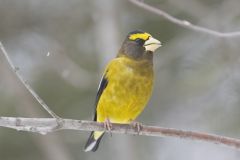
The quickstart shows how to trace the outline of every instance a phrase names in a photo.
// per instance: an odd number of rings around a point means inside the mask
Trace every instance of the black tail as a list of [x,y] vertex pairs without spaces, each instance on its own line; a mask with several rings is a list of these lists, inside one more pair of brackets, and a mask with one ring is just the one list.
[[91,132],[91,133],[88,139],[84,148],[85,153],[86,152],[91,151],[95,152],[98,148],[99,146],[99,144],[104,134],[103,132],[102,135],[97,139],[94,138],[94,132]]

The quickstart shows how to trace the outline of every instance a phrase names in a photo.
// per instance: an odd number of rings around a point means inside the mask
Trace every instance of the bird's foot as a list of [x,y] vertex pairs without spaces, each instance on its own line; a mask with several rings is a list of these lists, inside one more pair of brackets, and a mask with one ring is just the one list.
[[131,124],[136,130],[139,136],[139,134],[143,126],[142,123],[134,121],[132,121]]
[[111,133],[112,128],[112,124],[109,119],[110,118],[107,118],[104,123],[104,127],[108,132],[109,130],[109,132],[112,137],[112,131]]

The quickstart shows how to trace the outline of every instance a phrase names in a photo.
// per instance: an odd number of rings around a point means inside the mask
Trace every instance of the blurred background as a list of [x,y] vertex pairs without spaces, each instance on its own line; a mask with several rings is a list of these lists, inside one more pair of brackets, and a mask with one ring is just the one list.
[[[153,95],[147,107],[137,120],[145,124],[206,132],[238,138],[240,137],[240,45],[240,38],[233,38],[223,39],[181,28],[147,11],[141,9],[127,1],[109,0],[47,0],[0,0],[0,40],[4,45],[15,64],[34,89],[44,100],[54,112],[64,118],[92,120],[95,97],[103,69],[107,62],[115,56],[123,40],[128,32],[139,29],[149,32],[163,43],[163,47],[158,50],[154,57],[155,83]],[[119,160],[126,159],[139,160],[148,159],[171,160],[224,160],[228,159],[239,160],[240,153],[227,147],[200,142],[189,141],[171,138],[162,138],[113,134],[113,136],[105,135],[99,149],[96,153],[83,153],[83,147],[88,136],[89,132],[63,131],[43,135],[0,128],[0,158],[6,160],[77,160],[81,159],[88,160],[112,159]],[[240,0],[146,0],[145,2],[162,9],[179,18],[187,20],[198,25],[225,32],[240,30]],[[14,75],[2,54],[0,54],[0,116],[45,117],[50,117],[33,98]]]

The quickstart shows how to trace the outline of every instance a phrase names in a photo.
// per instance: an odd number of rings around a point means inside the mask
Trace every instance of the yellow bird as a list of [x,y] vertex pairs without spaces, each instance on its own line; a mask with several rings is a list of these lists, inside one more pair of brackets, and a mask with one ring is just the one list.
[[[136,119],[139,114],[143,111],[148,102],[152,92],[153,82],[153,52],[161,46],[161,42],[154,38],[148,33],[141,31],[137,30],[129,33],[123,43],[115,59],[112,60],[107,66],[99,86],[96,98],[96,107],[95,112],[94,121],[101,122],[110,123],[119,123],[124,124],[129,123]],[[97,151],[100,141],[104,134],[104,132],[97,131],[93,131],[90,136],[85,146],[85,151]]]

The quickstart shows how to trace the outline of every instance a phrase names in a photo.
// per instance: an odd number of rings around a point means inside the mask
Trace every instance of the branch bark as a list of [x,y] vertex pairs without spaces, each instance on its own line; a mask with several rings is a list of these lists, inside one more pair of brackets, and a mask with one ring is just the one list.
[[167,20],[184,28],[199,32],[203,33],[217,37],[223,38],[227,38],[240,37],[240,31],[232,32],[221,32],[207,28],[192,24],[192,23],[186,20],[181,20],[173,16],[162,10],[158,8],[156,8],[143,2],[140,0],[129,0],[131,3],[145,10],[158,15]]
[[[11,117],[0,117],[0,126],[2,127],[11,128],[20,131],[34,132],[42,134],[48,134],[46,133],[62,130],[66,130],[89,131],[103,131],[110,132],[104,129],[104,123],[100,123],[89,121],[69,119],[42,118],[33,118]],[[240,139],[236,139],[217,135],[200,132],[181,130],[170,128],[142,125],[140,131],[138,132],[136,126],[129,124],[113,124],[112,127],[111,133],[116,133],[132,135],[140,135],[160,137],[171,137],[189,140],[193,140],[200,141],[217,144],[220,144],[240,150]]]

